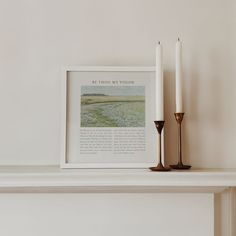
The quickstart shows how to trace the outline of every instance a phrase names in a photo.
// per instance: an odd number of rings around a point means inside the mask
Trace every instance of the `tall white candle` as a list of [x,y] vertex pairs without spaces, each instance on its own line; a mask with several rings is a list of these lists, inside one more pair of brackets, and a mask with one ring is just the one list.
[[159,42],[156,48],[156,92],[156,120],[160,120],[158,121],[164,120],[164,102],[163,93],[164,95],[163,88],[163,67],[162,50],[162,46]]
[[183,112],[183,99],[182,95],[183,77],[182,60],[182,44],[179,38],[176,44],[176,113],[180,113]]

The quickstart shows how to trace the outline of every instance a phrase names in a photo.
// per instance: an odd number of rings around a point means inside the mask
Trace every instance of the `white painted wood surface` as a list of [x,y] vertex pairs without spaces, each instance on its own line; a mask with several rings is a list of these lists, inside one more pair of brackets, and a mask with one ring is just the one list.
[[[44,235],[49,236],[64,236],[68,235],[73,236],[141,236],[150,235],[163,236],[214,236],[214,220],[213,199],[212,194],[179,194],[131,193],[127,194],[117,193],[106,193],[60,194],[56,193],[50,194],[21,194],[0,194],[0,215],[1,225],[0,232],[2,236],[40,236]],[[195,206],[197,201],[198,207]]]
[[198,189],[201,191],[206,190],[212,192],[217,192],[222,191],[226,188],[236,186],[236,170],[205,169],[193,170],[185,172],[179,171],[174,171],[163,173],[152,172],[147,169],[79,169],[62,170],[57,166],[12,166],[0,167],[0,189],[7,188],[32,188],[36,187],[41,188],[45,187],[72,188],[90,188],[90,190],[106,189],[107,191],[116,189],[121,190],[137,190],[152,191],[157,190],[162,191],[178,190],[189,189],[193,191]]
[[[2,224],[1,233],[5,235],[14,236],[17,230],[18,235],[50,235],[58,236],[67,234],[74,235],[96,236],[121,235],[127,236],[136,235],[156,234],[162,236],[177,235],[199,236],[197,235],[214,236],[214,194],[229,188],[228,184],[232,182],[236,174],[235,170],[194,170],[187,172],[154,173],[146,169],[61,169],[57,166],[6,166],[0,168],[0,194],[0,206],[1,210],[0,219]],[[37,216],[43,216],[39,223]],[[217,182],[222,178],[226,182]],[[14,222],[14,227],[11,227],[11,222]],[[231,233],[226,236],[233,236]]]
[[[158,220],[157,224],[160,228],[161,236],[170,234],[178,230],[179,234],[182,229],[169,229],[165,231],[163,225],[174,224],[175,220],[178,222],[176,214],[180,214],[182,220],[192,222],[188,226],[190,231],[188,235],[197,235],[197,233],[208,236],[234,236],[235,230],[234,222],[235,218],[235,190],[231,187],[236,187],[236,170],[212,169],[203,169],[187,171],[174,171],[166,173],[155,173],[145,169],[61,169],[57,166],[6,166],[0,168],[0,193],[4,193],[0,198],[2,202],[7,201],[5,197],[7,195],[9,210],[9,203],[12,198],[12,204],[19,208],[19,202],[26,203],[26,199],[31,198],[33,193],[44,193],[45,197],[44,201],[39,195],[35,194],[34,200],[30,201],[29,208],[31,211],[37,210],[37,204],[49,207],[45,200],[61,199],[64,204],[74,204],[78,207],[78,211],[84,205],[92,204],[94,208],[100,208],[94,205],[98,200],[110,204],[110,211],[117,211],[116,206],[118,198],[122,200],[127,205],[127,209],[120,213],[122,217],[127,214],[131,217],[135,216],[129,212],[138,211],[137,206],[133,207],[129,200],[133,197],[142,199],[139,206],[143,209],[152,205],[146,200],[147,196],[156,204],[154,208],[164,211],[166,207],[171,214],[164,214],[162,219],[160,212],[155,214]],[[221,211],[217,212],[216,205],[215,194],[221,196],[223,192],[226,197],[224,203],[221,207],[226,207],[225,212]],[[199,228],[201,221],[193,221],[194,215],[198,208],[197,215],[201,216],[201,220],[205,217],[207,221],[204,225],[205,228]],[[71,232],[84,233],[88,235],[93,235],[88,229],[77,229],[71,226]],[[220,218],[222,213],[225,215],[225,225],[227,225],[227,230],[217,225],[224,219]],[[153,214],[150,210],[150,216],[151,222],[144,222],[147,227],[154,227],[152,220]],[[118,221],[122,227],[117,231],[124,234],[124,221]],[[62,209],[57,206],[52,206],[57,215]],[[95,224],[96,212],[93,220],[89,222],[85,220],[84,224]],[[65,201],[71,198],[71,194],[75,194],[77,201],[73,198],[71,203]],[[72,214],[76,214],[69,206],[64,209]],[[100,233],[106,235],[104,228],[100,228]],[[181,233],[187,234],[186,228],[183,228]],[[116,201],[106,201],[112,197]],[[28,214],[24,214],[20,222],[25,218]],[[83,221],[82,214],[77,218]],[[46,222],[41,222],[43,226],[47,227]],[[192,202],[198,202],[197,208]],[[204,206],[200,200],[201,199],[206,203]],[[55,193],[52,198],[49,193]],[[102,205],[100,211],[103,211],[104,205]],[[170,217],[168,222],[164,217]],[[41,227],[38,232],[45,230]],[[0,204],[1,208],[4,212],[4,207]],[[184,203],[190,201],[188,206]],[[147,229],[151,233],[153,229]],[[8,223],[8,218],[4,220]],[[14,212],[13,207],[10,211]],[[6,226],[3,230],[7,231]],[[24,195],[18,195],[19,192]],[[90,212],[91,206],[88,207]],[[176,209],[171,212],[172,208]],[[103,216],[107,214],[103,212]],[[73,217],[69,217],[71,221]],[[131,231],[135,229],[130,228]]]

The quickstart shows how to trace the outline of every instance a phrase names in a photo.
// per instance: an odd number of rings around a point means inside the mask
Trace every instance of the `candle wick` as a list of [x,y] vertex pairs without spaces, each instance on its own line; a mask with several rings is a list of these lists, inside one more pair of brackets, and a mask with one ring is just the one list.
[[160,41],[158,41],[159,46],[160,45]]
[[178,40],[179,41],[180,41],[179,37]]

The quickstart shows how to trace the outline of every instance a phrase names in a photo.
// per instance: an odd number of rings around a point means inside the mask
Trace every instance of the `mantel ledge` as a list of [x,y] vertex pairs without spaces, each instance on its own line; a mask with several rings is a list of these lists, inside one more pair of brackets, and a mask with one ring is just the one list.
[[174,171],[162,173],[152,172],[147,169],[65,169],[67,170],[61,169],[57,166],[2,166],[0,169],[0,192],[74,192],[146,192],[210,192],[214,193],[223,191],[228,188],[236,186],[236,169],[199,169],[188,171]]

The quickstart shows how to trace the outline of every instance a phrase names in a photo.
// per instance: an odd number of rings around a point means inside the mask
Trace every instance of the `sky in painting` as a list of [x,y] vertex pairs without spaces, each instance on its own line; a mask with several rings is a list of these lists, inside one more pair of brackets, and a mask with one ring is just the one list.
[[81,94],[103,94],[113,96],[145,96],[145,86],[81,86]]

